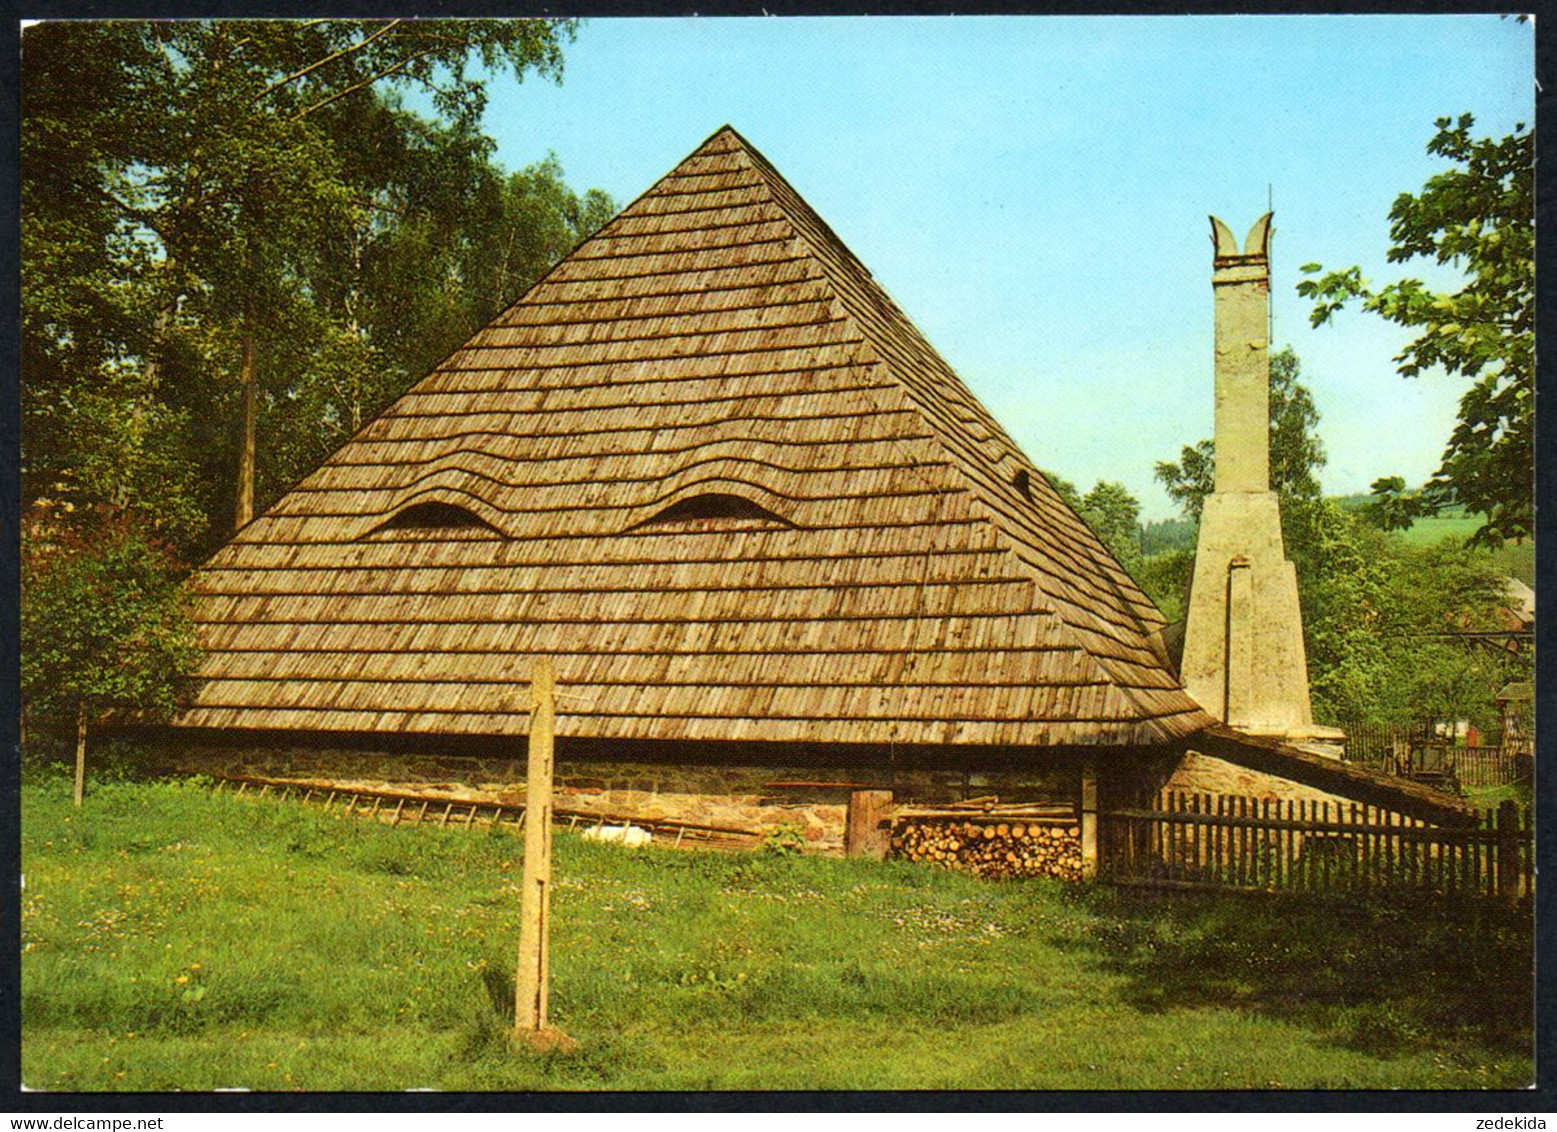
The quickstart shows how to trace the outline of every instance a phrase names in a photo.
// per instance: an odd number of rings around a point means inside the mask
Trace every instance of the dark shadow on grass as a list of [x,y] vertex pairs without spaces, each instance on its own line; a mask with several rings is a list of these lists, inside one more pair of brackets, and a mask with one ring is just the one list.
[[516,1014],[516,987],[515,976],[506,969],[489,966],[482,969],[481,976],[494,1015],[508,1027],[513,1027]]
[[1383,898],[1270,895],[1155,893],[1100,885],[1072,890],[1066,897],[1096,918],[1091,931],[1054,941],[1061,947],[1094,956],[1101,969],[1127,977],[1125,1000],[1147,1013],[1198,1007],[1236,1007],[1307,1027],[1342,1046],[1385,1058],[1419,1050],[1475,1057],[1496,1054],[1532,1056],[1534,1037],[1533,917],[1528,907],[1514,908],[1492,901],[1457,903],[1411,895]]

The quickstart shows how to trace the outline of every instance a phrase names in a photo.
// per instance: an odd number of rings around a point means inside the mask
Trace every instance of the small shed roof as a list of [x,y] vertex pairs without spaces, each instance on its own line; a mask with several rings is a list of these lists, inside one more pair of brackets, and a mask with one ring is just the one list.
[[823,221],[739,134],[725,126],[220,551],[197,576],[197,618],[208,653],[200,696],[178,722],[199,727],[379,732],[523,733],[531,658],[551,655],[565,693],[558,733],[601,738],[1070,745],[1161,744],[1209,723],[1166,664],[1156,608]]

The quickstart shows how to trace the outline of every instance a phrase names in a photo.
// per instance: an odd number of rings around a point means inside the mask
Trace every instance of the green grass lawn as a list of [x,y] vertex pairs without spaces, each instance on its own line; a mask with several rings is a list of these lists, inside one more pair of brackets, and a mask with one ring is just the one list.
[[519,840],[511,833],[398,828],[170,783],[104,784],[75,812],[63,779],[23,787],[23,1069],[27,1087],[48,1090],[746,1089],[753,1088],[1514,1088],[1532,1081],[1531,923],[1502,907],[1384,906],[1261,898],[1158,898],[1048,882],[987,883],[919,866],[775,855],[629,851],[557,835],[553,946],[553,1020],[581,1043],[575,1053],[516,1053],[505,1040],[517,922]]

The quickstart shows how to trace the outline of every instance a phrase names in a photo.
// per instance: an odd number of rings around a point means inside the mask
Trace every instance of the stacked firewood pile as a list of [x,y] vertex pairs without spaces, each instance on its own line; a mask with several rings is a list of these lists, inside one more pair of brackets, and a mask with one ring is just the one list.
[[1072,807],[1057,805],[999,805],[991,801],[978,800],[941,808],[899,807],[894,819],[891,842],[892,855],[969,872],[987,878],[1050,876],[1070,880],[1081,880],[1082,865],[1079,823]]

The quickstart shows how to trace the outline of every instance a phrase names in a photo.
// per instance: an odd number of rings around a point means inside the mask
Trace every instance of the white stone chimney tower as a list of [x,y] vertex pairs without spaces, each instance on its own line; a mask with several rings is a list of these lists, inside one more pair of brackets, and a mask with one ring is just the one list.
[[1295,567],[1285,557],[1278,499],[1270,484],[1268,323],[1270,212],[1255,222],[1241,251],[1225,223],[1211,216],[1215,323],[1215,488],[1202,509],[1180,675],[1188,692],[1212,715],[1246,732],[1302,742],[1337,741],[1343,733],[1313,725]]

